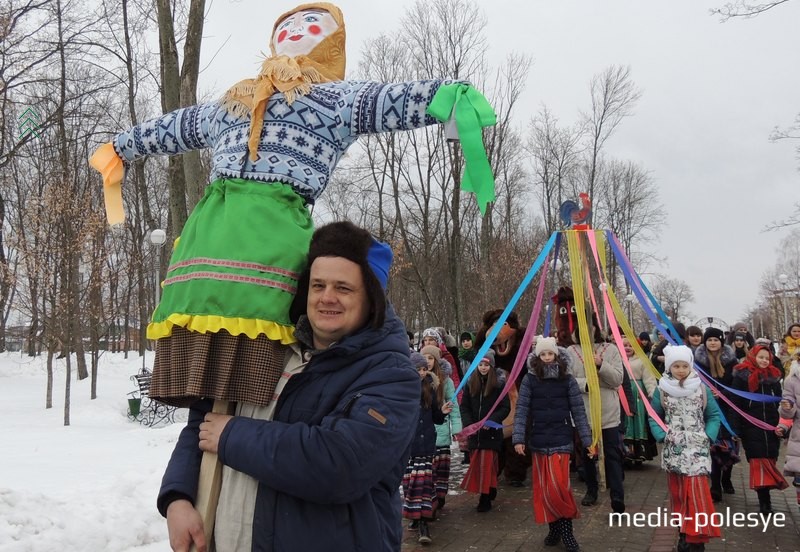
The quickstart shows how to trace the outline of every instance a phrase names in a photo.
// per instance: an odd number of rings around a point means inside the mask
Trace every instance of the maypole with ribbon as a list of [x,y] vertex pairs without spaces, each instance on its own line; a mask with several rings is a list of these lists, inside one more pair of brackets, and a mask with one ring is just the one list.
[[[581,205],[568,200],[561,207],[561,218],[567,228],[551,235],[485,340],[465,374],[457,391],[462,389],[493,342],[521,296],[542,268],[535,302],[521,346],[500,398],[510,392],[522,370],[536,334],[550,335],[553,310],[549,304],[545,310],[542,332],[536,331],[541,311],[543,294],[548,287],[570,284],[577,327],[568,327],[571,334],[577,331],[580,351],[586,375],[586,385],[589,402],[587,413],[592,432],[592,444],[596,445],[600,472],[600,486],[605,486],[604,454],[602,439],[602,416],[598,370],[594,361],[593,332],[590,328],[589,321],[604,329],[605,338],[619,350],[624,369],[629,374],[633,391],[641,400],[648,415],[663,429],[667,429],[664,422],[651,406],[647,393],[637,381],[624,348],[623,339],[627,340],[642,365],[658,380],[661,376],[639,344],[634,330],[614,291],[614,282],[609,280],[608,255],[612,255],[622,272],[624,279],[650,323],[673,344],[681,344],[673,325],[656,299],[636,272],[616,236],[609,230],[596,230],[591,227],[591,201],[587,194],[580,194]],[[765,430],[775,430],[772,426],[743,412],[726,394],[730,394],[765,403],[777,402],[780,398],[734,389],[717,383],[696,363],[695,368],[704,384],[726,391],[714,395],[724,401],[745,420]],[[556,265],[563,241],[567,244],[569,282],[556,282]],[[484,419],[463,429],[462,436],[468,436],[485,426],[495,426],[487,420],[493,411],[494,406]],[[630,415],[631,409],[623,389],[620,385],[617,390],[623,410]],[[724,416],[723,424],[735,435]]]

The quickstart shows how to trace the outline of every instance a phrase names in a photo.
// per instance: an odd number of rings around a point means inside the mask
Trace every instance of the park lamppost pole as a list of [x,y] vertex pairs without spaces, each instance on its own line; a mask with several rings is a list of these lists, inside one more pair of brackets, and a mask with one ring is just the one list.
[[631,312],[632,304],[634,300],[634,294],[628,293],[624,299],[627,306],[627,316],[629,325],[633,328],[633,322],[631,318]]
[[[156,307],[160,299],[160,249],[166,241],[166,232],[162,229],[153,229],[149,234],[149,239],[150,243],[153,247],[153,252],[154,288],[154,304]],[[142,367],[143,371],[146,369],[145,354],[142,354]]]
[[782,288],[782,303],[783,309],[784,329],[788,328],[789,322],[786,293],[788,285],[788,276],[782,273],[778,276],[778,280]]
[[166,241],[166,232],[162,229],[154,229],[150,234],[150,240],[155,250],[154,254],[155,288],[155,303],[156,307],[160,299],[160,292],[161,288],[159,278],[160,280],[160,249]]

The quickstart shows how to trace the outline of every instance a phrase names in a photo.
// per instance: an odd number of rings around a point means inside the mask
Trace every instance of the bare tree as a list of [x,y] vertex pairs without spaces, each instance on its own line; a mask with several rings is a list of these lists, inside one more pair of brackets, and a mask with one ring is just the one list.
[[684,281],[674,278],[660,277],[653,288],[654,295],[664,309],[669,318],[673,320],[678,320],[681,315],[689,314],[683,310],[686,304],[694,301],[694,295],[690,286]]
[[580,143],[583,138],[583,130],[582,126],[570,127],[560,127],[557,120],[546,106],[543,106],[537,116],[530,122],[526,148],[533,169],[535,194],[538,199],[545,230],[548,235],[560,228],[559,207],[563,201],[574,197],[573,190],[578,177],[582,151]]
[[[653,258],[654,253],[648,245],[649,240],[655,238],[656,232],[663,224],[665,220],[663,207],[659,200],[658,190],[649,174],[641,167],[632,162],[611,161],[603,171],[597,196],[594,206],[599,214],[595,218],[596,226],[611,230],[617,237],[630,258],[635,258],[640,271],[645,263]],[[610,271],[609,279],[616,292],[621,281],[616,257],[610,255],[609,264]],[[630,293],[630,287],[626,287],[626,293]]]
[[713,8],[710,10],[711,14],[719,15],[722,21],[726,21],[733,18],[751,18],[759,15],[791,0],[775,0],[762,3],[753,3],[747,0],[736,0],[733,2],[729,2],[718,8]]
[[[156,0],[160,46],[162,107],[164,112],[169,112],[182,107],[194,104],[197,100],[196,92],[204,17],[205,0],[190,0],[190,5],[183,51],[183,63],[179,70],[178,43],[172,3],[168,0]],[[205,180],[200,163],[200,156],[198,152],[192,152],[179,156],[169,157],[170,217],[171,227],[174,232],[179,233],[188,218],[187,198],[191,198],[192,207],[201,197],[202,184]]]
[[601,73],[594,76],[590,83],[590,89],[592,109],[590,113],[584,115],[585,122],[588,132],[589,142],[587,150],[588,156],[587,170],[588,174],[585,192],[589,194],[590,198],[594,199],[597,174],[604,145],[608,139],[626,117],[630,116],[641,95],[633,83],[629,67],[617,66],[610,66]]

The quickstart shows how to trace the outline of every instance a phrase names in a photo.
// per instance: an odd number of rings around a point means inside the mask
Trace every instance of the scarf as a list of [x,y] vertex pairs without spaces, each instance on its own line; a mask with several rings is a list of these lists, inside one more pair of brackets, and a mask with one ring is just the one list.
[[660,378],[658,386],[662,393],[675,397],[687,397],[695,393],[695,392],[701,384],[701,381],[693,369],[684,381],[682,386],[678,380],[669,375],[665,374],[665,377]]
[[[242,117],[249,112],[250,116],[250,124],[248,144],[249,158],[254,162],[257,158],[257,150],[263,125],[263,117],[269,98],[276,92],[282,92],[290,106],[297,97],[310,93],[311,84],[344,80],[346,58],[345,45],[345,27],[341,10],[332,4],[324,2],[301,4],[282,15],[276,20],[270,40],[270,48],[272,55],[263,61],[259,74],[254,78],[244,79],[231,87],[224,95],[220,105],[233,116]],[[338,28],[321,42],[307,55],[293,58],[276,55],[272,39],[279,24],[292,14],[309,9],[320,9],[328,12],[338,24]]]
[[785,336],[784,340],[787,345],[787,349],[790,355],[800,347],[800,339],[795,339],[790,336]]
[[[757,345],[751,349],[744,361],[734,368],[738,371],[749,370],[750,374],[748,377],[748,390],[755,393],[761,382],[768,378],[780,379],[783,375],[773,363],[773,355],[769,348],[761,345]],[[769,363],[767,367],[761,369],[756,360],[756,354],[762,350],[769,352]]]

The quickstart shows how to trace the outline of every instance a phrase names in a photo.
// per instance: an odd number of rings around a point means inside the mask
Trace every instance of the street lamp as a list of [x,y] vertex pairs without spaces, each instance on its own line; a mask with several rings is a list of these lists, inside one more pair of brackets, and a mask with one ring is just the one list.
[[160,249],[166,241],[166,232],[162,229],[153,229],[150,234],[150,241],[155,249],[154,257],[155,283],[155,301],[156,307],[160,299],[160,284],[159,280],[160,274]]
[[788,318],[788,311],[787,306],[786,293],[788,285],[788,276],[782,273],[778,276],[778,280],[782,288],[782,304],[783,308],[784,328],[788,328],[789,323]]
[[[149,234],[149,240],[154,249],[153,256],[154,284],[154,305],[157,306],[160,300],[160,291],[161,289],[159,280],[160,274],[160,249],[166,241],[166,232],[162,229],[157,229],[152,230]],[[145,368],[145,355],[143,355],[143,371]]]
[[630,293],[628,293],[625,297],[624,299],[627,307],[627,314],[628,322],[633,328],[633,325],[631,317],[631,310],[632,304],[634,300],[634,295]]

